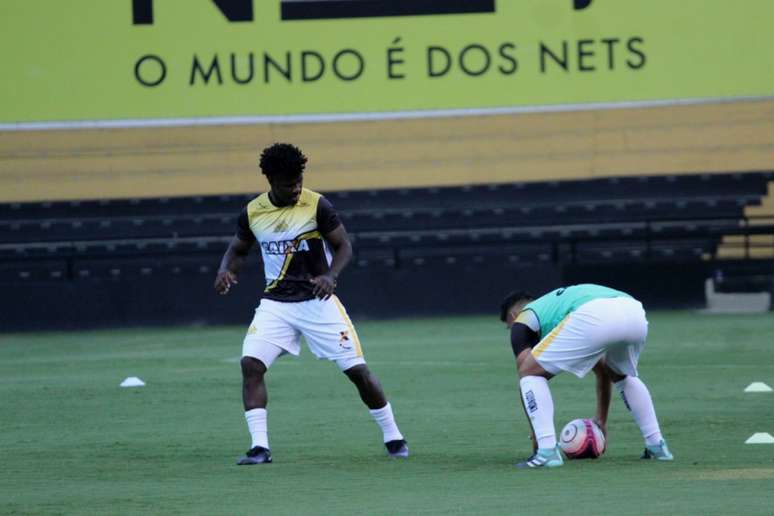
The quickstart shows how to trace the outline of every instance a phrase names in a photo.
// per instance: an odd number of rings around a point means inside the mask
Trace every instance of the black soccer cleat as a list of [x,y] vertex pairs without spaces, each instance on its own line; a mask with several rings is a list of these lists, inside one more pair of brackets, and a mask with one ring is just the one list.
[[243,456],[238,459],[237,465],[246,465],[267,464],[272,462],[271,454],[269,449],[258,446],[256,446],[251,449]]
[[409,450],[405,439],[401,439],[397,440],[394,440],[384,443],[387,450],[387,454],[391,457],[396,458],[407,458],[409,455]]

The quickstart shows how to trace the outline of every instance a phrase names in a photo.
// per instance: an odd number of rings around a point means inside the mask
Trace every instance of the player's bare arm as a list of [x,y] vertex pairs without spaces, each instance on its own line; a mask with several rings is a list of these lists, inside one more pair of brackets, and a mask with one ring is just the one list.
[[217,293],[221,295],[227,295],[232,285],[238,284],[237,276],[247,258],[249,251],[254,242],[243,241],[236,234],[232,239],[222,259],[218,270],[216,276],[214,287]]
[[516,358],[519,377],[522,378],[526,376],[540,376],[549,379],[554,376],[547,371],[537,362],[532,353],[532,348],[538,344],[539,340],[537,333],[530,329],[527,325],[516,322],[511,327],[511,343],[514,354]]
[[337,284],[337,279],[341,272],[351,260],[352,254],[352,246],[347,233],[343,225],[340,225],[329,233],[322,235],[333,251],[332,261],[329,270],[324,274],[311,278],[309,281],[315,285],[313,293],[318,299],[329,299],[334,292]]
[[597,406],[596,410],[595,421],[599,426],[606,438],[607,436],[607,420],[611,401],[612,383],[608,370],[609,369],[603,356],[593,368],[596,378],[596,390]]
[[538,343],[539,339],[538,335],[524,324],[515,322],[510,325],[512,351],[517,361],[517,366],[520,371],[533,347]]

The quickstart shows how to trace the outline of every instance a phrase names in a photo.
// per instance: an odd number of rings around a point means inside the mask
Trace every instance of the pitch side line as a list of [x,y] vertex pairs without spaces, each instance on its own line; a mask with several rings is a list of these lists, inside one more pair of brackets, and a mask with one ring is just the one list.
[[745,96],[732,98],[724,97],[597,103],[585,103],[511,107],[429,110],[353,113],[292,115],[260,116],[240,116],[140,119],[30,122],[10,123],[0,123],[0,131],[34,131],[76,129],[105,129],[237,125],[319,123],[395,120],[425,118],[441,118],[471,116],[569,112],[617,109],[648,108],[772,100],[774,96]]

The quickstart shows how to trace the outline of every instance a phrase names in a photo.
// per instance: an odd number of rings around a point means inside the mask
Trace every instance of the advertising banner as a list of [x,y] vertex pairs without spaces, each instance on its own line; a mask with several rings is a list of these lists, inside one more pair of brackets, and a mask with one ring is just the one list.
[[3,0],[0,4],[0,45],[3,54],[0,96],[0,127],[39,122],[183,119],[214,117],[263,117],[501,108],[508,107],[766,96],[774,95],[774,71],[770,55],[774,45],[774,1],[679,0],[376,0]]

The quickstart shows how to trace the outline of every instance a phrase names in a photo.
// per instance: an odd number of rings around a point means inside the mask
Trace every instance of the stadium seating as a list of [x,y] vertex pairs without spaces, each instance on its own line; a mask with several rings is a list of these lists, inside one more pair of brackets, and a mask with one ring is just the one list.
[[[355,258],[339,288],[356,316],[369,316],[467,313],[491,310],[498,297],[515,285],[538,292],[570,281],[612,282],[652,306],[687,307],[703,303],[704,280],[721,269],[729,285],[748,284],[754,289],[766,288],[774,254],[774,217],[764,213],[772,204],[766,192],[774,174],[762,172],[535,182],[449,187],[326,192],[345,223],[354,244]],[[253,194],[169,198],[0,204],[0,286],[16,295],[6,296],[0,309],[0,324],[6,328],[27,329],[182,323],[242,323],[258,300],[263,283],[258,248],[241,276],[241,288],[225,298],[213,296],[212,281],[222,255],[234,233],[238,214]],[[25,306],[38,306],[34,316]]]
[[[720,241],[749,231],[771,235],[771,225],[749,227],[744,220],[744,207],[759,204],[773,173],[740,174],[711,174],[518,183],[477,186],[333,192],[326,194],[337,208],[355,244],[357,265],[363,266],[377,262],[394,267],[454,261],[468,257],[501,255],[503,259],[522,263],[551,261],[576,263],[654,260],[698,260],[713,256]],[[251,194],[202,197],[0,204],[0,274],[7,279],[16,271],[18,279],[117,275],[157,268],[196,270],[211,273],[234,230],[237,215]],[[112,265],[127,259],[129,265]]]

